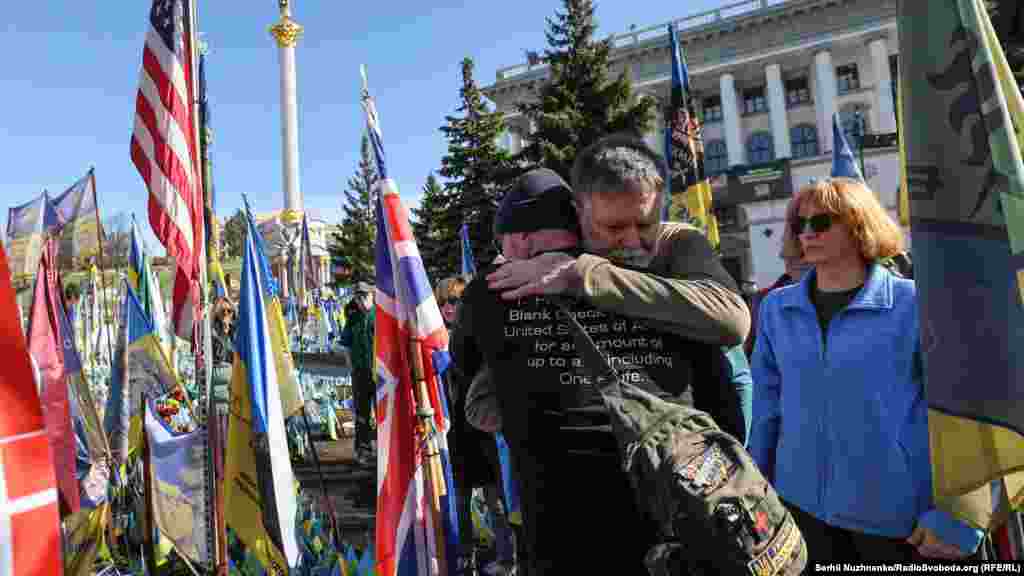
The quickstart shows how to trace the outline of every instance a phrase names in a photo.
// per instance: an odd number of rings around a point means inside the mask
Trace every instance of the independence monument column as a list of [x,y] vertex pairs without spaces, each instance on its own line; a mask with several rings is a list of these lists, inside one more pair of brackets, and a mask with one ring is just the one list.
[[295,47],[303,31],[303,27],[291,19],[290,0],[278,0],[280,11],[280,20],[269,28],[279,47],[281,83],[282,144],[284,205],[285,211],[282,215],[282,220],[287,224],[298,224],[301,220],[303,204],[299,181],[298,119],[296,92]]

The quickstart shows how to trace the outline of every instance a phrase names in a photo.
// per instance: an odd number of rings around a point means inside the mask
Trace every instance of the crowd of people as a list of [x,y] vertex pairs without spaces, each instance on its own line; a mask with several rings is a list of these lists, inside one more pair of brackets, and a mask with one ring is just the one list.
[[[838,561],[962,560],[975,554],[983,534],[934,508],[915,286],[902,267],[882,265],[904,254],[903,233],[864,182],[846,178],[819,179],[799,190],[789,204],[781,253],[786,274],[747,302],[701,232],[688,224],[662,221],[667,174],[663,158],[633,136],[611,136],[579,153],[570,184],[548,169],[525,173],[503,197],[493,227],[501,255],[472,279],[448,278],[437,283],[435,295],[451,335],[452,369],[445,374],[453,424],[449,437],[463,534],[471,534],[469,494],[482,487],[497,515],[498,561],[479,568],[468,544],[458,566],[463,574],[647,574],[645,555],[665,534],[642,513],[626,475],[601,394],[587,375],[559,307],[578,320],[626,381],[661,398],[701,410],[744,445],[794,517],[807,545],[807,567]],[[374,384],[369,370],[372,347],[372,295],[366,286],[357,292],[344,339],[352,351],[358,414],[368,414]],[[357,422],[359,454],[372,452],[368,421]],[[509,524],[507,495],[515,492],[522,520]],[[720,573],[713,565],[698,567],[706,574]]]

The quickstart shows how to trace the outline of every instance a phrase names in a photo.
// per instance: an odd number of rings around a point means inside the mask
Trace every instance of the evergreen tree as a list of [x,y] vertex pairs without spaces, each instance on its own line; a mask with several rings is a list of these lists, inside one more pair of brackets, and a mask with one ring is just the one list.
[[225,221],[221,235],[223,245],[222,252],[225,259],[238,257],[242,255],[248,227],[246,215],[240,208],[232,216]]
[[331,234],[330,251],[332,256],[340,259],[344,262],[347,274],[342,282],[353,283],[364,281],[373,283],[375,275],[375,255],[374,248],[376,237],[375,204],[371,193],[377,174],[368,137],[364,135],[361,144],[361,158],[354,175],[348,182],[348,189],[344,191],[343,212],[340,230]]
[[563,0],[564,12],[557,12],[554,18],[548,18],[546,35],[549,46],[542,57],[549,64],[549,76],[538,90],[536,99],[519,105],[518,109],[533,125],[534,130],[519,157],[528,165],[540,165],[556,171],[568,181],[572,164],[578,152],[605,136],[616,133],[629,132],[641,135],[648,131],[653,117],[654,104],[648,99],[635,99],[632,94],[632,83],[624,71],[617,79],[610,79],[610,41],[595,41],[596,25],[592,0]]
[[[443,157],[440,174],[447,179],[446,188],[450,200],[446,207],[446,216],[438,225],[457,248],[459,244],[459,231],[463,222],[468,225],[470,241],[478,266],[492,260],[495,254],[493,247],[493,221],[498,198],[516,171],[510,155],[497,142],[504,129],[503,113],[490,110],[473,76],[474,62],[468,57],[462,61],[463,84],[460,93],[460,105],[457,109],[461,116],[446,116],[446,125],[440,128],[448,141],[448,153]],[[459,251],[453,250],[457,264]]]
[[459,273],[459,254],[458,220],[451,216],[458,213],[451,210],[452,198],[439,183],[435,175],[430,173],[422,190],[422,196],[419,208],[412,210],[415,219],[412,226],[428,277],[434,282]]

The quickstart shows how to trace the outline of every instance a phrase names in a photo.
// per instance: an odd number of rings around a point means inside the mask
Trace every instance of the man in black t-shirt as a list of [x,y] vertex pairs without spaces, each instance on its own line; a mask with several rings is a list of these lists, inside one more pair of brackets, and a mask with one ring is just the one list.
[[[643,573],[642,557],[655,538],[654,528],[637,511],[634,494],[623,472],[603,402],[586,375],[568,324],[550,299],[541,295],[506,301],[483,281],[493,269],[484,270],[465,292],[459,331],[455,335],[456,362],[466,374],[475,374],[483,362],[490,366],[502,408],[503,430],[519,475],[525,544],[529,554],[520,568],[532,576],[539,574]],[[602,310],[580,298],[572,301],[571,310],[627,381],[667,399],[696,406],[725,421],[722,382],[705,371],[716,356],[711,345],[691,341],[652,322]],[[550,170],[536,170],[525,175],[505,197],[496,218],[496,235],[500,238],[504,255],[511,260],[523,260],[554,251],[578,255],[578,222],[569,187]]]

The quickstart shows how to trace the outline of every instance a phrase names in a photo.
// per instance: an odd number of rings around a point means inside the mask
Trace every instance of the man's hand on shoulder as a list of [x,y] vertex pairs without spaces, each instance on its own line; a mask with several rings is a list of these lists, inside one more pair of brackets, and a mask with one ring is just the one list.
[[530,296],[561,294],[577,291],[582,279],[576,269],[576,258],[564,253],[555,252],[542,254],[527,260],[509,261],[487,276],[488,287],[493,290],[501,291],[503,300],[513,300]]

